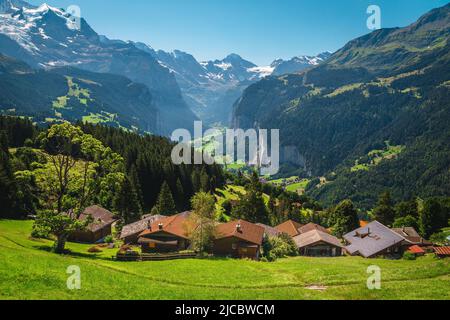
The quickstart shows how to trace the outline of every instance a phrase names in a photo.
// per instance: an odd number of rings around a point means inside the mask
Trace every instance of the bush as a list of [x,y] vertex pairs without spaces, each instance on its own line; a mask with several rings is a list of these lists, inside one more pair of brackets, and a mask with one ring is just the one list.
[[292,238],[288,235],[284,234],[279,235],[274,237],[268,237],[264,239],[263,246],[263,257],[269,261],[274,261],[279,258],[283,258],[291,256],[296,256],[298,253],[298,249],[295,243]]
[[406,251],[403,256],[403,259],[406,260],[416,260],[416,256],[413,253]]
[[444,232],[440,232],[432,235],[431,234],[430,241],[433,243],[439,245],[446,246],[450,244],[450,243],[447,239],[448,234]]
[[103,241],[105,242],[103,243],[107,243],[109,244],[114,242],[114,240],[112,236],[113,235],[109,235],[105,237]]
[[88,249],[89,254],[90,253],[99,253],[103,251],[99,248],[100,247],[95,246],[94,246]]

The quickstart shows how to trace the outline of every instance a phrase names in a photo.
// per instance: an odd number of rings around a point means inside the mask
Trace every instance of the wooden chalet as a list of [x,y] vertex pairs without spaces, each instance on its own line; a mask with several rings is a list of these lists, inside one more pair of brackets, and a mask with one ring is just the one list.
[[401,257],[405,249],[404,245],[407,240],[402,236],[377,221],[374,221],[345,235],[344,234],[344,239],[348,245],[344,248],[346,252],[351,255],[359,255],[366,258],[371,258],[381,256]]
[[190,243],[188,235],[188,226],[189,222],[188,219],[191,212],[184,212],[176,215],[163,218],[152,222],[148,228],[139,234],[138,242],[141,246],[143,253],[160,253],[175,252],[188,249]]
[[139,239],[139,235],[144,231],[150,228],[153,223],[167,217],[160,215],[147,215],[142,217],[142,219],[136,222],[123,226],[121,233],[119,238],[126,244],[137,244]]
[[99,206],[95,205],[85,209],[78,219],[82,221],[86,219],[90,216],[92,217],[93,221],[87,228],[85,231],[77,231],[72,233],[69,238],[70,241],[85,243],[94,243],[98,242],[106,237],[106,236],[111,235],[111,226],[115,221],[113,213]]
[[242,258],[259,259],[260,250],[263,240],[265,229],[262,227],[252,223],[243,220],[239,220],[223,224],[218,225],[216,229],[216,237],[213,244],[213,254],[221,256],[230,256],[236,258]]
[[316,228],[312,228],[311,230],[305,232],[298,235],[293,238],[299,249],[299,253],[304,256],[325,257],[332,257],[341,256],[342,254],[343,245],[339,239],[322,230]]

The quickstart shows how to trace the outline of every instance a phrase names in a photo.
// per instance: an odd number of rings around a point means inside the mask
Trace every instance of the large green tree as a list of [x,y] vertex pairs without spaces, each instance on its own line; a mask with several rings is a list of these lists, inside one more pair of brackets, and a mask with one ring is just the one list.
[[89,219],[85,221],[79,221],[79,217],[84,208],[95,202],[111,209],[114,193],[124,178],[123,169],[123,159],[108,148],[104,147],[100,141],[87,134],[83,133],[80,128],[67,123],[55,125],[39,136],[42,147],[46,153],[47,162],[32,172],[35,177],[39,190],[42,210],[38,213],[38,217],[33,225],[36,230],[45,230],[56,237],[55,248],[56,253],[63,253],[66,242],[71,233],[86,227]]
[[333,234],[337,236],[337,237],[341,237],[351,231],[359,228],[359,222],[358,213],[352,201],[350,200],[344,200],[335,207],[330,210],[329,219],[329,225],[332,226]]
[[199,192],[193,196],[191,200],[192,212],[188,224],[190,239],[194,249],[201,254],[205,253],[211,249],[215,235],[216,224],[215,199],[213,195],[205,192]]

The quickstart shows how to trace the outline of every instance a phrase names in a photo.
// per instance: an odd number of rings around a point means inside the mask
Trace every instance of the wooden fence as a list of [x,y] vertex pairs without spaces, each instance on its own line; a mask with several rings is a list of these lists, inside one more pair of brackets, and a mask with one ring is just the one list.
[[136,254],[138,255],[122,254],[118,253],[114,258],[118,261],[162,261],[167,260],[188,259],[192,259],[197,257],[197,253],[181,253],[159,254]]

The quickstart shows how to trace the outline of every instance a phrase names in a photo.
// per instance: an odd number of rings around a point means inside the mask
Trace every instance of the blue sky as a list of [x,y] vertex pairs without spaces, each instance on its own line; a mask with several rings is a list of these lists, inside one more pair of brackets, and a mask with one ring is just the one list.
[[[156,49],[170,51],[177,49],[191,53],[199,60],[207,60],[225,57],[228,53],[238,53],[243,57],[259,65],[266,65],[277,58],[287,58],[303,54],[313,55],[326,50],[335,51],[352,39],[369,32],[366,26],[367,16],[366,12],[368,5],[380,5],[382,17],[382,27],[406,26],[431,9],[447,4],[449,0],[217,0],[46,0],[49,5],[64,8],[72,4],[80,5],[82,15],[97,32],[113,39],[141,41],[149,44]],[[34,4],[40,4],[44,1],[30,0]]]

